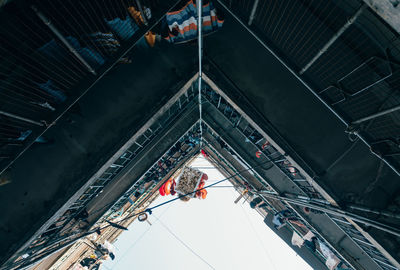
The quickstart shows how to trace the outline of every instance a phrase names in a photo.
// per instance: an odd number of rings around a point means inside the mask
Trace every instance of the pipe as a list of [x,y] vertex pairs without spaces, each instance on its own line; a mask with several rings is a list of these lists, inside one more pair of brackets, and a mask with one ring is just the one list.
[[[346,204],[346,208],[353,209],[351,210],[356,210],[368,213],[372,213],[374,214],[387,216],[387,217],[400,219],[400,214],[393,213],[393,212],[370,209],[366,207],[354,204]],[[300,200],[302,200],[306,202],[315,203],[322,205],[330,205],[328,201],[317,199],[313,199],[302,195],[298,195],[290,193],[284,193],[285,196],[289,196],[296,197]]]
[[393,213],[388,211],[382,211],[371,209],[369,209],[365,207],[357,205],[351,204],[350,204],[345,207],[354,210],[362,211],[364,212],[371,213],[379,215],[382,215],[393,218],[400,219],[400,214]]
[[[233,17],[257,40],[263,47],[267,50],[296,78],[314,95],[317,99],[325,105],[327,109],[333,113],[340,121],[348,127],[349,123],[341,116],[326,102],[322,99],[304,79],[297,73],[280,57],[262,40],[244,23],[220,0],[217,0],[220,5]],[[374,153],[373,154],[377,157],[383,161],[387,165],[400,177],[400,171],[395,168],[388,160]],[[371,146],[366,140],[363,136],[356,132],[353,133],[361,139],[369,148],[371,148]]]
[[353,125],[359,124],[366,121],[371,120],[384,115],[400,110],[400,105],[393,107],[380,112],[375,113],[371,115],[361,118],[352,122]]
[[257,10],[258,6],[259,0],[255,0],[253,6],[251,13],[249,17],[248,25],[250,26],[252,23],[255,17],[255,14]]
[[340,36],[350,27],[361,14],[362,12],[366,7],[365,5],[362,5],[354,15],[338,30],[336,34],[334,34],[331,38],[322,48],[303,68],[299,73],[301,75],[309,69],[320,57],[320,56],[324,54]]
[[34,120],[20,116],[10,113],[2,111],[0,111],[0,115],[3,115],[12,118],[29,123],[40,126],[44,126],[45,124],[42,122],[38,122]]
[[67,48],[81,63],[83,65],[87,68],[88,71],[94,75],[96,75],[95,71],[83,58],[69,43],[64,37],[52,23],[51,20],[46,17],[42,12],[38,10],[36,6],[31,6],[31,7],[44,24],[48,26],[50,29],[56,36]]
[[268,191],[259,191],[260,194],[268,198],[280,201],[286,201],[286,202],[305,207],[307,207],[329,214],[341,217],[346,218],[352,219],[354,221],[359,222],[394,235],[400,238],[400,230],[389,225],[360,216],[356,214],[351,213],[347,211],[336,208],[325,206],[320,206],[310,203],[309,203],[296,199],[289,198],[282,196],[272,194]]

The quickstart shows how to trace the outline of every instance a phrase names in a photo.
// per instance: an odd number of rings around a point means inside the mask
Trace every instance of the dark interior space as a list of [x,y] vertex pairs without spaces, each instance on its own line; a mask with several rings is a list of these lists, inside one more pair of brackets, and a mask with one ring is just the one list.
[[[168,19],[187,7],[188,1],[161,1],[13,0],[2,3],[0,14],[0,144],[0,206],[0,257],[1,269],[22,269],[52,254],[55,242],[70,236],[69,226],[85,208],[89,213],[89,222],[93,227],[113,203],[147,177],[162,183],[199,152],[199,147],[191,145],[190,138],[197,136],[199,113],[198,94],[199,51],[196,31],[188,30],[191,36],[183,38],[168,27]],[[292,205],[305,222],[338,256],[348,269],[398,269],[400,258],[400,177],[400,150],[399,33],[365,1],[332,0],[328,1],[306,0],[287,1],[247,0],[240,1],[218,0],[204,3],[212,10],[215,5],[217,15],[210,14],[211,28],[204,28],[202,50],[203,88],[201,93],[203,113],[204,136],[209,144],[206,148],[215,164],[225,162],[223,170],[228,175],[266,161],[271,166],[255,169],[255,175],[245,174],[234,181],[253,183],[256,190],[262,190],[264,183],[281,197],[287,194],[307,196],[310,201],[322,200],[331,207],[388,226],[389,232],[356,220],[350,221],[330,215],[304,215],[298,205]],[[126,151],[134,153],[129,162],[109,172]],[[168,159],[175,162],[159,175],[149,172]],[[176,142],[181,142],[188,148],[171,158]],[[290,241],[290,230],[278,232],[285,241]],[[296,168],[296,174],[285,171],[285,166]],[[265,153],[267,143],[275,152]],[[308,260],[315,255],[301,251]],[[106,173],[112,176],[98,184]],[[324,263],[312,262],[319,268]],[[227,145],[214,143],[220,139]],[[256,157],[257,150],[265,156]],[[253,141],[255,133],[260,139]]]

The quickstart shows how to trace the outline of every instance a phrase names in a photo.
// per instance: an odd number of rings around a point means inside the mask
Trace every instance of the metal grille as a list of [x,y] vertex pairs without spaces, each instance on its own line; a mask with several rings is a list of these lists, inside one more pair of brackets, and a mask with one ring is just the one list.
[[[399,70],[400,46],[399,38],[395,31],[388,27],[374,12],[369,9],[360,1],[349,1],[339,0],[324,2],[315,0],[279,1],[254,0],[238,1],[220,0],[244,22],[249,22],[248,26],[259,37],[305,82],[346,122],[351,133],[358,134],[364,138],[368,145],[374,145],[372,151],[384,160],[400,175],[400,161],[398,148],[400,144],[400,102],[398,89],[400,76]],[[245,7],[250,5],[254,6],[254,11]],[[374,115],[382,111],[383,115]],[[391,108],[395,110],[384,111]],[[367,119],[363,117],[372,117]]]
[[333,220],[343,231],[348,236],[374,261],[378,264],[381,269],[386,270],[395,270],[397,269],[388,259],[384,257],[382,253],[372,244],[349,222],[346,219],[330,216],[331,220]]
[[[25,6],[17,1],[12,1],[1,8],[0,53],[0,116],[0,171],[2,172],[50,126],[60,117],[132,48],[138,41],[177,1],[163,1],[156,6],[150,1],[142,0],[142,4],[138,1],[100,1],[76,1],[46,0],[44,1],[34,1]],[[128,8],[133,8],[142,11],[138,6],[144,4],[152,10],[152,20],[146,20],[146,16],[142,13],[143,22],[135,20],[130,14]]]

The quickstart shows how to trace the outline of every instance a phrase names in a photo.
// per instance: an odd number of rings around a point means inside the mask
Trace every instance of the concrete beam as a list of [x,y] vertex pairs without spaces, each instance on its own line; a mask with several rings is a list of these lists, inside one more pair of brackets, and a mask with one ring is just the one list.
[[[175,94],[157,111],[155,113],[142,127],[138,129],[128,141],[122,145],[122,147],[118,150],[100,167],[98,171],[91,176],[73,195],[48,219],[30,236],[26,237],[25,243],[13,243],[15,247],[14,253],[11,257],[3,258],[1,259],[8,259],[7,263],[16,258],[16,256],[26,248],[36,239],[52,224],[61,216],[65,213],[70,206],[108,169],[126,150],[130,148],[141,135],[156,122],[158,118],[164,114],[170,107],[173,104],[177,101],[179,97],[183,95],[191,86],[193,82],[197,78],[197,74],[195,74]],[[9,249],[9,253],[13,247]],[[6,253],[1,255],[6,256]]]
[[[222,91],[205,73],[203,78],[208,85],[215,91],[231,104],[234,109],[236,110],[264,137],[282,154],[285,154],[286,158],[299,170],[301,174],[305,176],[307,181],[328,201],[333,205],[337,205],[337,203],[319,184],[315,182],[314,177],[304,170],[294,158],[287,154],[288,149],[284,149],[276,142],[275,138],[272,138],[262,127],[262,125],[258,124],[262,121],[255,122],[252,118],[251,119],[245,111],[241,108],[227,95]],[[252,115],[257,115],[253,108]],[[252,106],[248,106],[249,110]],[[246,103],[244,100],[242,103]]]
[[[107,208],[107,206],[119,199],[135,182],[139,180],[142,175],[146,173],[146,171],[156,163],[158,159],[164,155],[176,142],[184,134],[198,121],[198,109],[197,104],[194,103],[186,114],[177,119],[173,125],[165,128],[148,146],[143,149],[135,160],[122,170],[112,182],[104,188],[103,192],[101,193],[89,203],[87,209],[90,215],[90,220],[96,221],[103,215]],[[98,211],[98,209],[104,209],[104,211]],[[92,216],[91,212],[95,212]]]

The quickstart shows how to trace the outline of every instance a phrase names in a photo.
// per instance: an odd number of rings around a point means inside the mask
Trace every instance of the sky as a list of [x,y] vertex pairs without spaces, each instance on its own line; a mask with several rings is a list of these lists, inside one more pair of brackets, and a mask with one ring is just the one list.
[[[242,199],[238,204],[234,204],[235,199],[240,195],[231,187],[229,180],[216,185],[224,187],[216,188],[209,188],[206,200],[191,199],[189,202],[175,201],[154,210],[148,219],[152,225],[146,222],[140,222],[136,220],[129,226],[129,230],[123,233],[114,244],[116,257],[114,261],[109,260],[103,263],[102,269],[125,270],[129,269],[152,270],[192,270],[219,269],[223,270],[250,269],[268,269],[272,270],[285,269],[307,270],[312,268],[299,256],[263,222],[263,218]],[[205,159],[200,156],[190,166],[199,168],[209,176],[208,184],[225,178]],[[158,197],[150,206],[156,205],[172,198],[172,196]]]

